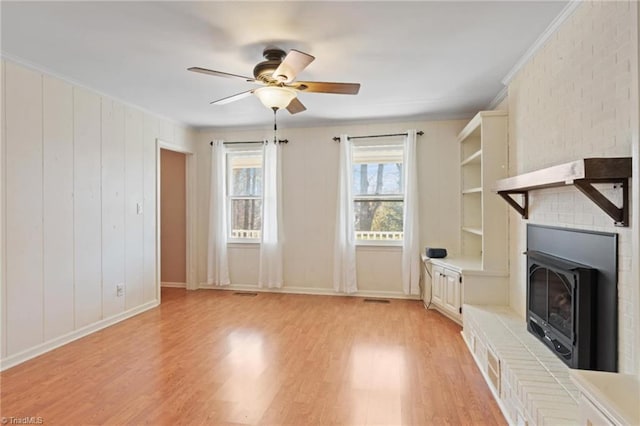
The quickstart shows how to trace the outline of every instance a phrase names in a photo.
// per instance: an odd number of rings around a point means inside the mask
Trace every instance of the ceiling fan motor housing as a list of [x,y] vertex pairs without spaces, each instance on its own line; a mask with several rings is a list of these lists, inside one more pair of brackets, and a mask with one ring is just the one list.
[[263,51],[263,55],[266,60],[257,64],[254,68],[253,72],[254,78],[267,82],[272,82],[277,80],[272,77],[273,73],[282,62],[286,55],[286,54],[283,50],[275,48],[268,48]]

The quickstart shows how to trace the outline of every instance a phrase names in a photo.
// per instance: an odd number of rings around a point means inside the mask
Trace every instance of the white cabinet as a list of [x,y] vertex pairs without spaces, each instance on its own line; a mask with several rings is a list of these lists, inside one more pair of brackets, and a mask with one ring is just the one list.
[[435,306],[442,306],[442,293],[444,277],[444,273],[442,267],[433,267],[432,274],[431,299],[431,303]]
[[461,320],[461,275],[457,272],[448,269],[444,269],[444,282],[443,303],[444,309],[448,311],[449,314]]
[[460,273],[454,270],[434,265],[432,268],[432,274],[431,303],[436,309],[458,322],[461,322],[461,304],[462,300],[461,295],[461,290],[462,282]]

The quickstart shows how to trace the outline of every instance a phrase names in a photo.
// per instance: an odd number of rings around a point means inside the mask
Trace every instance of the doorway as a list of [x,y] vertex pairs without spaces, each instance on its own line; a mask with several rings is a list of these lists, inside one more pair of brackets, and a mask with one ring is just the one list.
[[160,279],[162,287],[173,287],[186,288],[186,164],[186,154],[161,148],[160,153],[160,166],[161,183],[160,200],[161,258]]
[[170,144],[157,139],[157,203],[156,208],[157,216],[156,229],[157,251],[157,293],[160,300],[162,287],[172,287],[194,289],[193,280],[193,223],[192,216],[195,211],[194,182],[194,153],[184,147]]

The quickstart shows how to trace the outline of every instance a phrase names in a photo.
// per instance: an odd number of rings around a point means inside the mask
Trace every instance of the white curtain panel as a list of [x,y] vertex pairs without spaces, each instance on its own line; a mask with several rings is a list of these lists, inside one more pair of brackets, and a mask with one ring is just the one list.
[[207,270],[207,285],[221,286],[230,284],[227,251],[227,229],[226,212],[227,206],[225,190],[226,188],[226,167],[225,148],[222,140],[215,140],[211,150],[210,198],[209,199],[209,224]]
[[283,254],[281,229],[282,201],[281,154],[282,149],[279,144],[266,142],[263,149],[263,185],[262,224],[258,287],[280,288],[283,284]]
[[355,234],[354,223],[354,211],[352,195],[351,143],[346,135],[340,135],[339,181],[337,206],[334,254],[334,290],[338,292],[353,293],[357,291]]
[[404,201],[403,229],[404,233],[402,260],[402,274],[403,290],[405,294],[419,295],[420,265],[419,226],[417,162],[417,154],[416,145],[417,131],[411,128],[406,136],[403,162],[404,166],[404,180],[405,184]]

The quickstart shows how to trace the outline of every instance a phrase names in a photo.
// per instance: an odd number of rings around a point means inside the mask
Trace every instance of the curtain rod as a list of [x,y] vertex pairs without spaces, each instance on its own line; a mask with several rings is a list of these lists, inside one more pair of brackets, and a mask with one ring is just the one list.
[[[371,138],[385,137],[398,136],[406,136],[409,134],[405,132],[406,133],[385,134],[376,135],[358,136],[348,136],[348,139],[352,139]],[[340,137],[337,136],[332,138],[335,141],[340,141]],[[424,133],[423,131],[419,131],[418,130],[417,135],[423,135]]]
[[[266,142],[264,141],[230,141],[228,142],[223,142],[224,145],[243,144],[262,144]],[[279,138],[278,143],[282,144],[282,143],[286,144],[288,143],[288,139],[284,139],[280,140]],[[213,146],[213,141],[211,141],[209,146]]]

